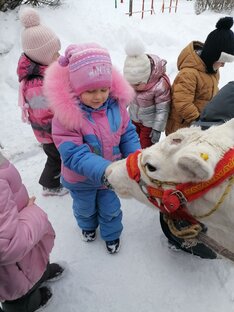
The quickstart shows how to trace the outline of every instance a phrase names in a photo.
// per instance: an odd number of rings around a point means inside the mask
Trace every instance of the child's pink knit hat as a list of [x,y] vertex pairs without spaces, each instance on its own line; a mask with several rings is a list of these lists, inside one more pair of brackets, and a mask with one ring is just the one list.
[[73,90],[78,96],[82,93],[86,91],[91,90],[102,88],[111,88],[112,69],[112,65],[110,56],[107,50],[103,48],[97,44],[93,43],[86,43],[88,44],[74,45],[69,45],[65,52],[65,56],[60,56],[59,61],[60,66],[68,66],[69,70],[69,78],[71,86]]
[[33,61],[43,65],[47,65],[51,64],[55,55],[61,48],[61,44],[59,39],[56,35],[51,29],[46,26],[40,24],[40,17],[36,10],[31,8],[24,8],[20,13],[20,18],[21,24],[26,28],[21,32],[21,37],[22,47],[25,54]]

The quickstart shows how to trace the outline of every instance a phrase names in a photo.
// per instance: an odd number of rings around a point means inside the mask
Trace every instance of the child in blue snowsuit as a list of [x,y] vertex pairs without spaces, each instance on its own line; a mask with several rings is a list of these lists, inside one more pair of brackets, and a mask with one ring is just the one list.
[[102,239],[106,242],[106,247],[109,253],[114,253],[118,252],[120,244],[119,238],[123,228],[122,223],[122,212],[120,208],[120,201],[115,192],[105,186],[105,170],[110,163],[125,157],[140,148],[139,139],[134,126],[131,122],[126,108],[133,96],[133,90],[128,83],[112,66],[110,56],[107,50],[96,44],[85,44],[81,45],[70,45],[65,52],[65,57],[62,57],[48,69],[45,80],[45,91],[55,116],[52,125],[53,138],[62,158],[62,184],[69,189],[73,200],[73,212],[78,224],[82,231],[83,239],[90,242],[96,238],[96,230],[99,225]]

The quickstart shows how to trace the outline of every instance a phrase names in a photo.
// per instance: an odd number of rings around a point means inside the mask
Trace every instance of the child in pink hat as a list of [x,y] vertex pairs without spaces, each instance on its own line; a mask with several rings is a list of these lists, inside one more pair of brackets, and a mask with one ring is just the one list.
[[49,65],[59,56],[59,51],[61,47],[59,39],[53,31],[46,26],[40,24],[40,18],[36,10],[31,8],[27,8],[21,11],[20,20],[24,28],[21,35],[22,47],[24,52],[19,59],[17,71],[18,77],[20,83],[19,94],[19,104],[22,109],[22,120],[31,124],[32,128],[37,139],[42,144],[44,152],[47,156],[45,167],[38,182],[43,186],[43,195],[57,195],[61,196],[67,193],[67,190],[63,188],[60,182],[61,162],[59,153],[54,144],[51,133],[51,125],[53,114],[49,108],[47,101],[43,93],[43,82],[45,71]]
[[111,254],[118,252],[120,247],[120,235],[122,231],[122,213],[119,199],[108,183],[105,177],[105,170],[110,163],[125,157],[140,148],[139,139],[133,125],[130,120],[126,108],[134,94],[133,90],[126,80],[113,68],[110,56],[107,50],[96,44],[85,44],[81,45],[72,45],[67,48],[64,56],[50,66],[45,77],[45,92],[54,113],[52,132],[53,138],[62,158],[62,184],[69,189],[73,200],[73,213],[82,232],[83,241],[90,242],[96,239],[96,230],[99,225],[101,238],[105,241],[107,250]]

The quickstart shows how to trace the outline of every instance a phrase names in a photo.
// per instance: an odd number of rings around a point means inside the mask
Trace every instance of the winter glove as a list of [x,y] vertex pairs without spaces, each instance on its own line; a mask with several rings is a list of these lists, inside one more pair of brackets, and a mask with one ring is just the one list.
[[151,133],[150,134],[151,142],[154,144],[158,142],[160,138],[161,134],[162,133],[156,130],[152,129]]

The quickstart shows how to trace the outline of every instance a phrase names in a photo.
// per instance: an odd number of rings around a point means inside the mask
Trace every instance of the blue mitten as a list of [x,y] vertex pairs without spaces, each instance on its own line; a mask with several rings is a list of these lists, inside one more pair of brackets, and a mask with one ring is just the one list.
[[153,129],[152,130],[150,134],[151,142],[154,144],[158,142],[160,138],[161,134],[161,132]]

